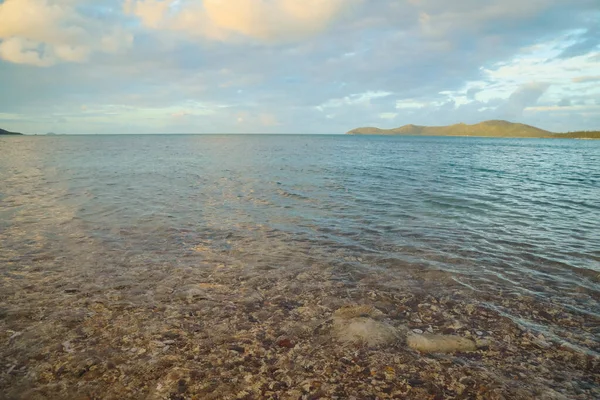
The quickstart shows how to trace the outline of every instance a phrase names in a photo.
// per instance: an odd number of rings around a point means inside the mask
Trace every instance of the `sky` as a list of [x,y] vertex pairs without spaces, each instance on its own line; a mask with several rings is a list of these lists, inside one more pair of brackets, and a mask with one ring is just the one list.
[[100,0],[0,0],[0,128],[32,134],[51,132],[71,134],[116,133],[341,133],[360,126],[395,127],[407,124],[440,125],[502,119],[530,124],[555,132],[600,129],[600,0]]

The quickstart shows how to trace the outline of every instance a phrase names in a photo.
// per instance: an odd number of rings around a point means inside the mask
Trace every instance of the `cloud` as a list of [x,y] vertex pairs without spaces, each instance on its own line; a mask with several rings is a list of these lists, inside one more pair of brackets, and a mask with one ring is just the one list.
[[131,14],[137,16],[142,22],[145,25],[150,28],[160,28],[166,18],[170,8],[174,2],[173,0],[142,0],[138,1],[134,0],[126,0],[124,4],[124,13]]
[[376,92],[368,92],[357,94],[352,94],[343,98],[331,99],[327,101],[327,102],[316,107],[320,111],[324,111],[325,109],[342,107],[345,105],[355,105],[370,106],[372,101],[380,98],[384,98],[389,96],[393,93],[387,92],[380,91]]
[[259,115],[259,119],[261,124],[266,127],[271,127],[278,126],[282,125],[278,120],[277,116],[273,114],[269,113],[263,113]]
[[545,106],[531,107],[527,107],[527,111],[532,111],[537,112],[542,111],[565,112],[574,111],[572,110],[583,111],[589,111],[600,112],[600,105],[588,105],[570,106],[559,105],[557,106]]
[[572,101],[570,99],[566,98],[563,99],[562,98],[558,104],[559,107],[570,107],[572,105]]
[[564,49],[562,53],[558,55],[558,58],[567,58],[579,56],[587,54],[593,50],[600,47],[600,29],[598,26],[594,26],[586,30],[585,33],[576,38],[575,42],[571,45],[565,49]]
[[182,32],[193,37],[204,37],[212,39],[227,40],[243,37],[272,42],[284,42],[297,40],[318,34],[324,30],[346,10],[350,8],[361,0],[237,0],[205,0],[201,3],[179,2],[172,0],[126,0],[124,7],[125,13],[137,16],[147,28]]
[[[500,34],[495,38],[501,42],[512,35],[519,35],[522,30],[536,30],[541,24],[531,24],[532,20],[541,19],[552,17],[554,24],[561,23],[553,15],[553,11],[565,9],[564,14],[568,14],[569,2],[562,0],[531,0],[527,1],[517,0],[490,1],[472,0],[449,1],[437,0],[418,0],[410,2],[420,11],[419,23],[424,34],[431,36],[455,38],[470,34],[480,36]],[[581,0],[581,7],[593,7],[593,0]]]
[[[10,129],[31,132],[49,121],[55,121],[58,115],[69,120],[62,131],[82,133],[114,132],[303,132],[342,133],[357,126],[372,125],[392,127],[409,123],[432,125],[506,118],[555,130],[594,129],[600,126],[600,118],[591,107],[600,96],[595,80],[581,85],[577,80],[597,76],[599,55],[595,47],[579,46],[578,55],[559,56],[574,45],[588,40],[600,20],[597,0],[518,0],[418,0],[402,1],[380,0],[104,0],[0,0],[0,110],[20,117]],[[29,7],[33,11],[25,16],[5,7],[9,4]],[[558,112],[553,110],[564,98],[571,101]],[[23,68],[21,63],[53,68]],[[81,103],[89,108],[82,113]]]
[[506,103],[501,109],[501,113],[508,119],[517,120],[523,115],[523,111],[528,107],[535,105],[539,99],[546,91],[551,86],[548,83],[534,82],[519,87],[516,91],[511,94]]
[[172,117],[175,118],[182,118],[190,115],[193,115],[185,111],[179,111],[171,114]]
[[468,99],[473,100],[474,100],[477,94],[478,93],[483,89],[479,87],[472,87],[468,89],[467,90],[466,95]]
[[77,11],[76,2],[69,0],[7,0],[0,4],[0,58],[13,63],[33,65],[43,67],[47,67],[60,62],[73,62],[80,63],[88,60],[91,54],[95,52],[108,53],[116,53],[131,46],[133,39],[133,35],[118,27],[108,27],[104,24],[86,16]]
[[0,58],[1,58],[7,61],[19,64],[28,64],[43,67],[49,66],[54,64],[54,59],[50,56],[41,54],[37,51],[38,43],[30,40],[18,37],[11,37],[0,42]]
[[572,79],[572,82],[577,83],[584,83],[600,81],[600,75],[596,75],[598,76],[582,76],[576,77]]

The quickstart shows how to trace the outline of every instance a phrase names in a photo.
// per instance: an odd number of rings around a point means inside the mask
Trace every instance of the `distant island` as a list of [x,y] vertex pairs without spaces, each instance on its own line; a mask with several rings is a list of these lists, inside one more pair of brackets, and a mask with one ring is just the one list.
[[22,133],[12,132],[5,130],[0,128],[0,135],[23,135]]
[[529,125],[501,120],[492,120],[470,125],[462,123],[448,126],[429,126],[407,125],[398,128],[390,129],[382,129],[374,127],[366,127],[356,128],[346,133],[350,135],[396,135],[419,136],[464,136],[487,137],[510,138],[560,138],[583,139],[600,139],[600,131],[583,131],[563,133],[555,133],[548,131]]

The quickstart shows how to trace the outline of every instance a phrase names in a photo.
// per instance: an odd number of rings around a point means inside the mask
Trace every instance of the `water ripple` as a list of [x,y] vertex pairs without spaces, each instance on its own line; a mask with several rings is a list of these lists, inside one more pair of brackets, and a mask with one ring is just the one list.
[[[572,312],[599,319],[600,295],[600,141],[503,140],[467,138],[427,138],[298,136],[112,136],[108,137],[0,138],[4,153],[0,161],[0,235],[4,241],[3,260],[44,255],[63,236],[83,226],[82,238],[90,237],[105,245],[96,259],[113,259],[117,251],[143,255],[157,263],[177,259],[195,246],[203,246],[227,257],[236,257],[257,268],[292,268],[317,262],[351,271],[382,269],[401,272],[412,267],[446,270],[452,280],[477,293],[504,293],[485,300],[495,308],[525,324],[527,319],[513,310],[502,308],[502,296],[530,296],[564,305]],[[36,235],[21,231],[25,227]],[[566,336],[557,329],[555,335]]]

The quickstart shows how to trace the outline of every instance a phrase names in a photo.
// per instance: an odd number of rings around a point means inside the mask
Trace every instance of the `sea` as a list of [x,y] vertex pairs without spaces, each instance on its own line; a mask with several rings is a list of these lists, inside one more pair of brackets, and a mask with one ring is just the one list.
[[[47,281],[50,306],[53,292],[75,293],[91,281],[97,293],[116,291],[122,301],[155,303],[160,300],[149,281],[169,278],[157,273],[168,266],[190,271],[217,265],[239,267],[241,280],[251,270],[268,279],[288,270],[295,274],[327,268],[336,282],[347,287],[349,298],[358,290],[363,296],[376,296],[377,291],[399,292],[408,286],[438,297],[449,291],[459,291],[485,309],[551,341],[567,342],[582,352],[598,356],[600,346],[600,141],[453,137],[315,135],[117,135],[25,136],[0,138],[0,272],[4,303],[26,307]],[[37,280],[38,291],[27,292],[27,279]],[[543,310],[561,309],[561,314],[545,315]],[[580,323],[566,323],[572,317]]]

